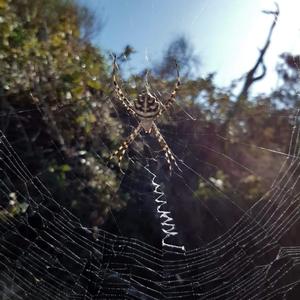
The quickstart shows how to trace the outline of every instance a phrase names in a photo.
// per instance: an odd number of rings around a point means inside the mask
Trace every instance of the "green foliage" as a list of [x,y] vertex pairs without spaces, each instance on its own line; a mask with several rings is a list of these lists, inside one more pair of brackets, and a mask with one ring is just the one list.
[[218,170],[215,175],[210,177],[207,182],[201,181],[199,183],[198,189],[196,189],[194,193],[194,197],[197,199],[201,199],[201,201],[208,201],[209,199],[221,197],[222,193],[227,193],[232,188],[228,179],[228,176],[224,174],[222,170]]
[[[16,146],[33,172],[44,169],[42,176],[44,180],[50,183],[49,188],[60,201],[73,208],[78,215],[88,206],[85,221],[91,223],[102,222],[109,208],[120,208],[125,204],[120,197],[116,196],[117,182],[117,174],[106,167],[109,149],[101,147],[100,139],[104,139],[109,143],[115,144],[121,132],[121,127],[118,120],[111,118],[110,106],[107,102],[105,95],[109,93],[109,76],[106,63],[100,51],[81,39],[80,34],[80,24],[82,20],[79,8],[71,1],[49,0],[45,1],[37,0],[23,1],[0,1],[0,58],[0,73],[1,110],[4,114],[15,113],[16,118],[2,119],[1,129],[5,130],[10,141],[15,141]],[[22,109],[32,110],[23,118],[17,114]],[[89,193],[89,203],[83,202]],[[33,120],[29,124],[25,118]],[[71,174],[77,174],[74,179]]]

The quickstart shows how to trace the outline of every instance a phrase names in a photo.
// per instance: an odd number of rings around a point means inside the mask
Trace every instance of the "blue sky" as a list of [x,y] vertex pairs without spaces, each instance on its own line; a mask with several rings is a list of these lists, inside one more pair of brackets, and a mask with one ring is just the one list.
[[[253,66],[258,54],[258,49],[263,46],[266,37],[272,20],[272,16],[264,14],[260,11],[276,9],[272,0],[121,0],[77,0],[94,11],[96,15],[105,20],[105,25],[101,32],[94,37],[93,41],[95,45],[107,50],[120,51],[129,43],[138,51],[127,64],[127,69],[134,73],[146,67],[150,67],[153,62],[158,61],[170,42],[180,35],[184,35],[190,40],[201,60],[202,64],[199,70],[199,76],[211,72],[217,72],[216,83],[222,86],[226,86],[234,79],[238,78]],[[265,60],[268,68],[268,74],[264,80],[256,85],[255,92],[268,92],[271,88],[276,86],[276,76],[275,69],[279,54],[285,51],[289,51],[295,54],[300,54],[300,0],[277,0],[281,13],[273,35],[272,42]]]

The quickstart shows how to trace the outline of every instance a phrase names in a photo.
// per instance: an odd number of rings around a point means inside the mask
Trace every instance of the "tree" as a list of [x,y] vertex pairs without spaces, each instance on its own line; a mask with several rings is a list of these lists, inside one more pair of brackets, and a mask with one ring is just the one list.
[[2,118],[1,127],[34,174],[38,171],[56,197],[62,204],[70,207],[88,224],[101,224],[110,208],[121,208],[125,201],[116,195],[117,184],[117,173],[106,168],[109,150],[101,146],[101,141],[105,140],[107,144],[115,144],[122,131],[118,119],[112,118],[106,95],[110,94],[109,85],[110,80],[106,63],[101,52],[81,37],[80,32],[82,21],[81,11],[73,1],[48,0],[12,1],[1,0],[0,11],[3,20],[0,29],[1,34],[0,43],[0,70],[1,74],[0,85]]
[[171,42],[164,54],[162,61],[158,63],[154,66],[154,74],[162,78],[169,79],[174,76],[175,62],[180,66],[180,72],[182,77],[188,77],[194,74],[197,70],[200,63],[200,58],[196,55],[192,45],[190,43],[186,37],[180,36]]
[[294,55],[290,53],[283,53],[280,57],[280,61],[277,66],[277,71],[279,79],[279,85],[272,95],[275,100],[282,105],[289,107],[299,107],[300,75],[300,55]]

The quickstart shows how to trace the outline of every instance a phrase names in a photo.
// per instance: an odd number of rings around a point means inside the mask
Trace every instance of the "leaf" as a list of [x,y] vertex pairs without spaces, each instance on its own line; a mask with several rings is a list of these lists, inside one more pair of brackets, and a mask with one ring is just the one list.
[[94,89],[99,90],[101,87],[101,83],[97,80],[88,80],[87,83],[88,86]]
[[84,91],[84,87],[83,86],[79,86],[77,87],[72,89],[72,94],[74,94],[76,96],[80,96],[82,95]]
[[60,168],[62,172],[67,172],[71,171],[71,167],[67,164],[65,164],[60,167]]
[[95,115],[91,113],[91,114],[88,115],[88,121],[92,123],[96,122],[97,119],[96,119]]
[[5,9],[7,5],[7,1],[5,0],[0,0],[0,9]]

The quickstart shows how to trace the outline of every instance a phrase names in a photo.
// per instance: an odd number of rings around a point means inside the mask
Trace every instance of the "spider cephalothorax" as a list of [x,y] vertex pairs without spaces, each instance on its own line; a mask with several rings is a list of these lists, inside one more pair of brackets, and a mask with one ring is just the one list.
[[147,133],[153,133],[157,139],[163,150],[170,169],[171,171],[172,167],[171,161],[176,165],[177,165],[175,158],[166,142],[155,123],[156,119],[168,109],[169,109],[175,100],[177,90],[178,90],[180,85],[180,81],[178,69],[176,63],[177,73],[177,81],[174,89],[167,101],[163,104],[154,96],[147,90],[138,95],[138,97],[132,104],[127,98],[122,91],[117,82],[115,73],[116,69],[116,63],[114,58],[113,69],[113,81],[117,98],[125,107],[132,116],[138,118],[139,122],[138,126],[116,151],[112,154],[111,158],[117,155],[119,166],[126,151],[129,146],[134,140],[142,129]]

